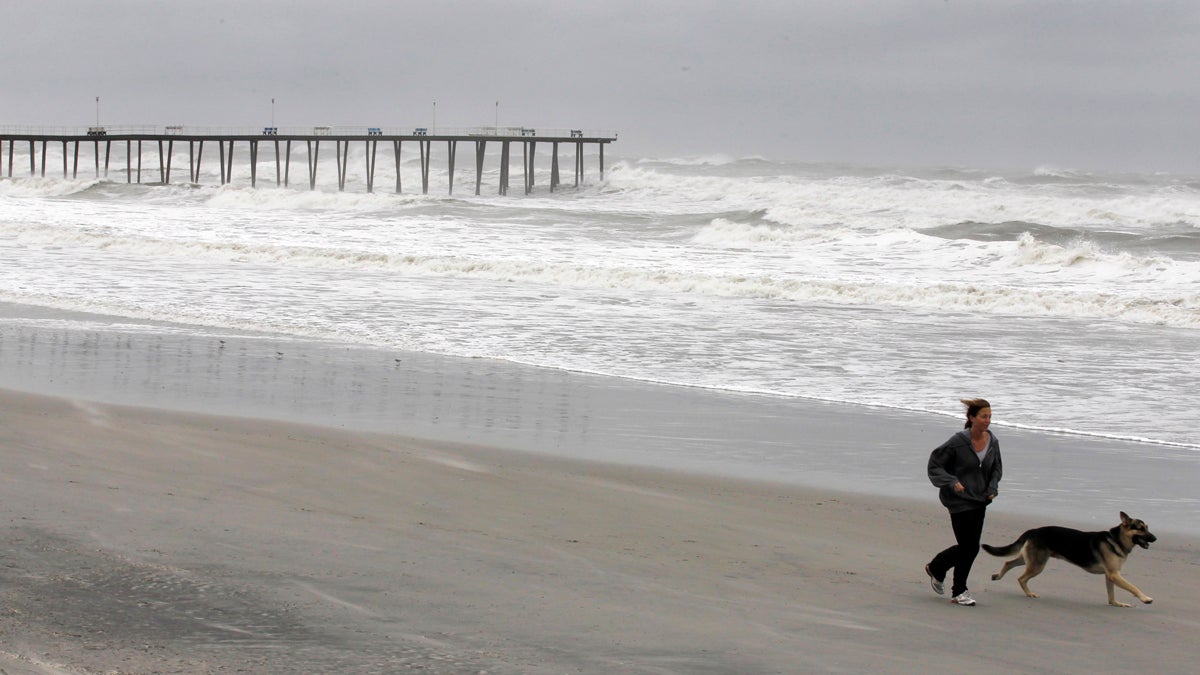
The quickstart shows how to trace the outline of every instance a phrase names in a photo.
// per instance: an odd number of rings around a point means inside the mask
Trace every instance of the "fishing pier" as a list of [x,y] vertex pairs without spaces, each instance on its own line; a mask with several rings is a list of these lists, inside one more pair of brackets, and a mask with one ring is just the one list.
[[573,151],[575,187],[584,179],[585,147],[597,146],[599,177],[604,178],[604,146],[617,140],[617,133],[587,131],[580,129],[539,129],[520,127],[484,127],[440,131],[419,127],[402,130],[378,127],[347,127],[321,126],[297,128],[264,127],[260,130],[196,128],[180,126],[150,127],[96,127],[47,130],[0,127],[0,176],[14,177],[15,156],[28,145],[29,176],[46,176],[48,149],[61,144],[62,177],[78,178],[82,146],[85,161],[91,158],[96,178],[108,177],[114,160],[119,168],[122,159],[127,183],[143,183],[144,146],[149,146],[152,156],[148,170],[153,179],[153,152],[157,145],[157,180],[151,183],[171,184],[176,147],[187,144],[188,184],[200,184],[202,162],[216,154],[220,185],[234,182],[235,148],[249,158],[249,184],[257,187],[261,162],[266,162],[269,170],[273,150],[275,186],[290,186],[293,145],[305,148],[305,179],[310,190],[316,190],[321,145],[334,150],[338,190],[345,191],[351,146],[362,144],[366,192],[375,192],[376,163],[381,143],[386,157],[389,148],[395,167],[395,193],[402,193],[401,166],[403,144],[415,144],[419,159],[422,195],[429,192],[434,147],[445,145],[449,194],[453,194],[458,143],[474,144],[474,194],[480,195],[488,143],[500,145],[498,193],[508,195],[513,144],[520,144],[524,193],[532,193],[535,182],[535,159],[538,146],[550,146],[549,188],[552,192],[562,185],[559,159],[561,146]]

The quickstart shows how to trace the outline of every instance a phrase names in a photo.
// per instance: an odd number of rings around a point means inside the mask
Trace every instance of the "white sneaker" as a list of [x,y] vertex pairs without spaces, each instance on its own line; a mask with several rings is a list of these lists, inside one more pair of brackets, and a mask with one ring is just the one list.
[[929,577],[931,586],[934,592],[940,595],[944,595],[944,583],[936,579],[932,573],[928,564],[925,567],[925,571]]
[[972,606],[976,605],[976,601],[971,597],[968,591],[964,591],[951,599],[951,603],[966,606]]

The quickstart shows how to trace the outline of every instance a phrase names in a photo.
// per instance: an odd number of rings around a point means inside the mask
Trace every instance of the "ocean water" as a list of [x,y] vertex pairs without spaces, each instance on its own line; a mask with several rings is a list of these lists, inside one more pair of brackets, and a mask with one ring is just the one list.
[[[548,190],[549,165],[540,165],[533,194],[522,194],[518,158],[509,196],[498,196],[498,157],[488,156],[481,195],[473,195],[473,171],[461,168],[451,197],[443,157],[435,153],[429,195],[419,195],[420,169],[414,157],[401,166],[406,193],[392,194],[391,158],[379,160],[375,194],[366,193],[361,148],[352,148],[346,190],[338,192],[332,159],[318,174],[318,190],[274,187],[274,158],[262,160],[255,189],[243,155],[230,185],[220,186],[215,164],[199,184],[128,184],[122,171],[96,178],[85,160],[79,179],[18,175],[0,181],[0,301],[210,330],[233,330],[450,356],[476,357],[632,380],[962,416],[958,398],[984,396],[993,401],[997,425],[1082,436],[1143,441],[1185,452],[1200,451],[1198,374],[1200,365],[1200,177],[1096,174],[1044,168],[1010,171],[956,168],[900,169],[729,157],[624,158],[611,146],[603,181],[590,154],[583,184]],[[18,143],[15,167],[30,166]],[[50,168],[63,165],[51,147]]]

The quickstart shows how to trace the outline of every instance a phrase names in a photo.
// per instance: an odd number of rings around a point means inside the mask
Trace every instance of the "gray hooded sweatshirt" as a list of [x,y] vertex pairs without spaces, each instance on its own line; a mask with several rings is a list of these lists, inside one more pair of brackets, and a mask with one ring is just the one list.
[[[940,489],[939,496],[941,502],[951,513],[984,508],[990,503],[989,496],[998,495],[998,484],[1002,476],[1002,463],[998,438],[989,430],[989,447],[981,464],[971,444],[969,429],[963,429],[952,436],[944,443],[932,451],[927,466],[928,477],[932,484]],[[954,491],[953,487],[956,482],[961,482],[965,489],[961,494]]]

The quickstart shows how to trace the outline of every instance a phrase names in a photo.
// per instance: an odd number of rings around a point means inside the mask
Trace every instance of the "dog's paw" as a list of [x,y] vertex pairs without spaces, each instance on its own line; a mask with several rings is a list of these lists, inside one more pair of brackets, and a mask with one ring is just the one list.
[[1040,598],[1040,595],[1036,593],[1032,592],[1028,592],[1026,593],[1027,597],[1035,599]]
[[1150,604],[1153,602],[1153,598],[1149,597],[1145,597],[1140,600],[1145,604]]
[[1003,577],[998,573],[994,573],[996,574],[991,575],[991,579],[994,581],[999,580]]
[[1126,607],[1124,608],[1133,607],[1130,604],[1117,601],[1113,600],[1110,604],[1117,607]]

